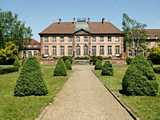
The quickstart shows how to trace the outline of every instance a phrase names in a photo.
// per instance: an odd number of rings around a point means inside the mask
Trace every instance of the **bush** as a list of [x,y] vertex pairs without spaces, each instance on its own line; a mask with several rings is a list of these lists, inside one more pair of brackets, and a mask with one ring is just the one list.
[[28,58],[22,67],[19,77],[16,83],[16,85],[14,91],[14,95],[17,96],[26,96],[35,95],[37,96],[46,95],[48,92],[46,85],[42,77],[42,75],[39,63],[36,58],[32,57],[30,58]]
[[102,69],[101,75],[104,75],[113,76],[113,68],[111,63],[109,62],[111,61],[106,61],[103,66]]
[[15,56],[17,56],[18,52],[17,47],[16,49],[16,45],[11,42],[7,42],[5,45],[5,48],[4,49],[0,49],[0,65],[12,65],[13,64],[15,60]]
[[63,59],[59,59],[54,70],[54,76],[66,76],[67,74],[66,67],[64,63]]
[[18,58],[19,57],[16,57],[13,65],[18,67],[19,69],[20,65],[20,62]]
[[148,59],[152,61],[153,64],[160,64],[160,48],[159,47],[157,48],[152,48],[150,53],[148,57]]
[[129,66],[126,72],[122,81],[122,91],[127,95],[138,95],[143,96],[141,95],[153,96],[157,95],[158,91],[158,83],[157,83],[155,74],[152,67],[151,66],[145,58],[141,56],[138,56],[134,58],[132,62]]
[[127,57],[126,59],[126,63],[129,65],[132,61],[133,58]]
[[91,58],[90,63],[94,63],[92,64],[95,65],[97,60],[98,60],[98,59],[102,61],[103,59],[103,57],[101,56],[91,56]]
[[153,67],[155,73],[160,73],[160,66],[156,66],[158,67]]
[[101,70],[102,68],[102,60],[97,59],[96,62],[95,66],[95,70]]
[[97,60],[96,56],[91,56],[90,63],[93,63],[94,66],[96,64],[96,60]]
[[0,67],[0,74],[4,74],[18,71],[18,67],[14,66],[10,66],[12,67]]
[[67,60],[69,60],[71,63],[71,65],[73,61],[71,56],[63,56],[62,58],[64,62]]
[[89,60],[89,57],[87,56],[83,56],[85,57],[76,57],[75,60]]
[[68,58],[65,62],[65,67],[66,65],[67,70],[72,70],[72,65],[70,60]]

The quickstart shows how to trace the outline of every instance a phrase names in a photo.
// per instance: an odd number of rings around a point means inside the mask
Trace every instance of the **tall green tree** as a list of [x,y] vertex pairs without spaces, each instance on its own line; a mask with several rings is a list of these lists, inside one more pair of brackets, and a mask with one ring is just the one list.
[[124,26],[122,28],[125,34],[125,44],[127,51],[130,51],[134,57],[134,55],[137,55],[141,53],[144,53],[146,49],[146,40],[147,36],[145,31],[144,28],[148,25],[139,22],[131,18],[125,13],[123,15],[122,25]]
[[4,11],[0,10],[0,48],[4,48],[5,47],[5,43],[9,41],[11,41],[16,44],[16,47],[17,45],[19,51],[23,49],[24,45],[30,40],[32,35],[32,31],[31,28],[26,26],[25,23],[19,20],[18,19],[18,15],[13,13],[10,11]]

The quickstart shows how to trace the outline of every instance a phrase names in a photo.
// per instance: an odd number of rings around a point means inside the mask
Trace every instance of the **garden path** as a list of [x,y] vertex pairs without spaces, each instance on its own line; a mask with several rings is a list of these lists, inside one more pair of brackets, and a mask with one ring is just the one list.
[[68,81],[65,84],[63,88],[58,94],[56,97],[54,102],[45,108],[37,120],[133,120],[131,116],[128,113],[117,101],[103,85],[94,74],[91,70],[91,66],[87,65],[76,65],[74,66],[73,67],[73,72],[70,77]]

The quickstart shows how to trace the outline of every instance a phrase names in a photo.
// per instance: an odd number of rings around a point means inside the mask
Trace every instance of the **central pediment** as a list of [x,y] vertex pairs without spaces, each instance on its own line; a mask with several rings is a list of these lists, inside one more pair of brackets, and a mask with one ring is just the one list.
[[78,35],[88,35],[90,32],[86,30],[82,29],[75,31],[75,34]]

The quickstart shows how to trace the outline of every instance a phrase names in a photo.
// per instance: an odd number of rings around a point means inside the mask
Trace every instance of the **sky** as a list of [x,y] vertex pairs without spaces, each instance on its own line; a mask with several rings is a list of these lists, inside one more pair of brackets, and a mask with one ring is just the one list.
[[72,21],[73,18],[81,18],[83,17],[90,18],[91,21],[100,21],[102,17],[104,17],[106,21],[110,21],[120,29],[122,28],[122,13],[126,13],[131,17],[139,22],[147,24],[147,28],[160,28],[160,0],[0,0],[0,9],[7,11],[11,11],[14,13],[18,14],[20,20],[21,20],[26,23],[26,25],[31,27],[32,28],[33,38],[37,40],[41,39],[40,38],[38,33],[39,33],[44,29],[50,24],[57,21],[60,17],[63,21]]

